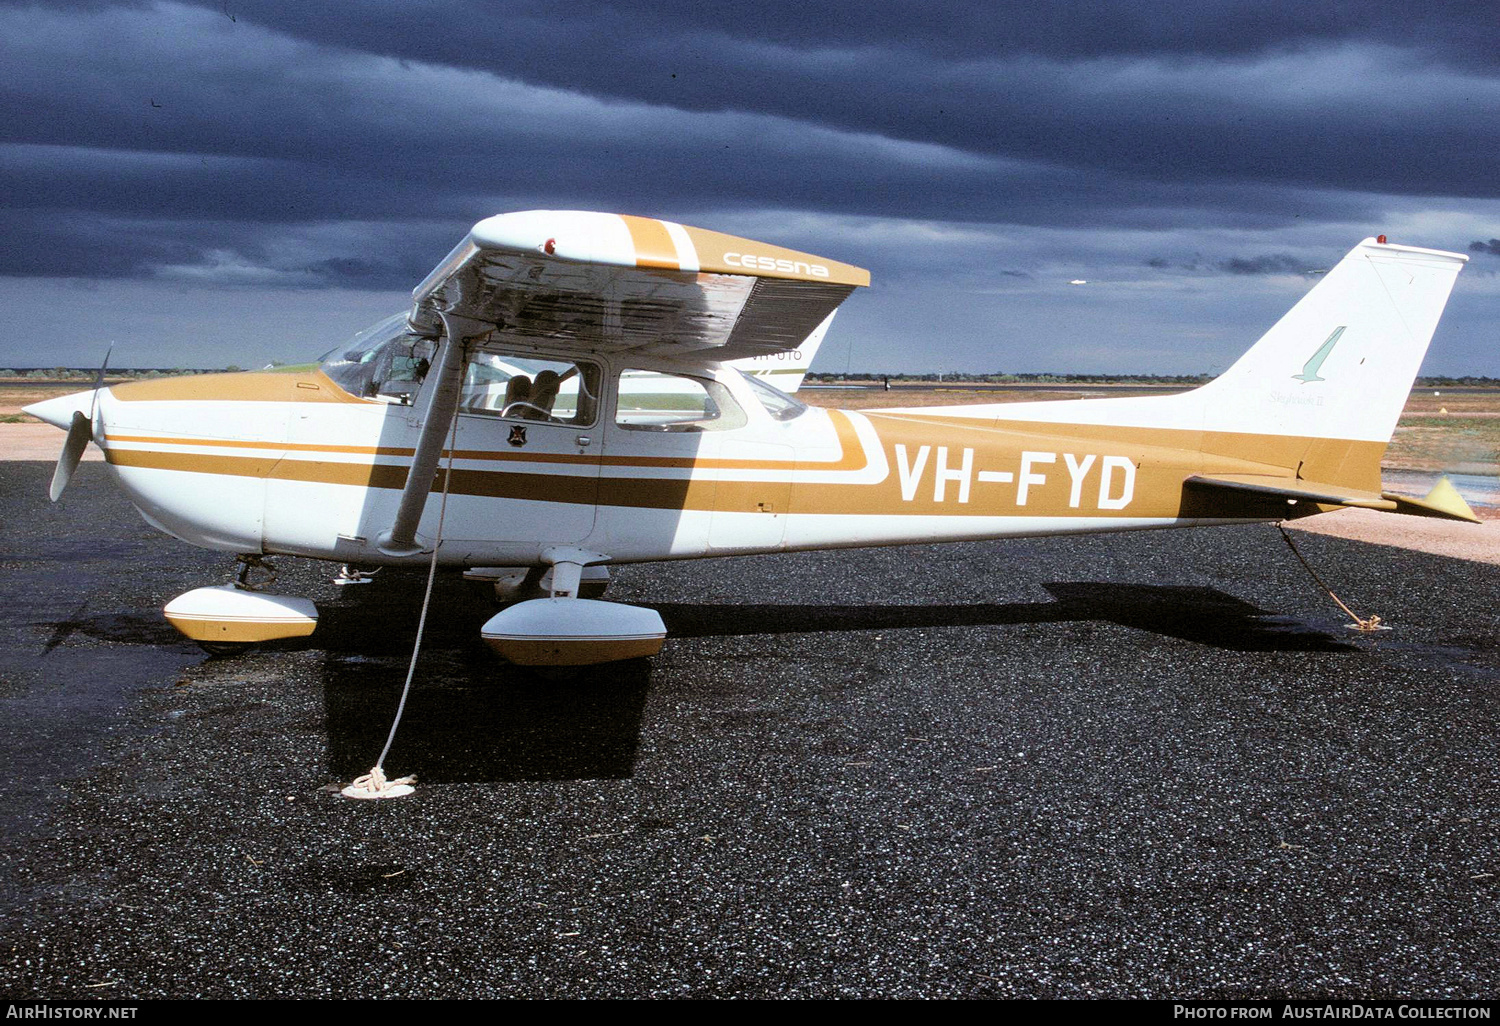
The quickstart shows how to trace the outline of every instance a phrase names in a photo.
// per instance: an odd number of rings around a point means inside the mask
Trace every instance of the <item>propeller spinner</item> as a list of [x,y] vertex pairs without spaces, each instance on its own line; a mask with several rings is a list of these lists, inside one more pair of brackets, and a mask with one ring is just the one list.
[[[24,407],[25,412],[55,426],[67,428],[67,436],[52,479],[49,491],[50,500],[56,502],[64,492],[80,461],[89,441],[93,440],[93,426],[99,391],[102,386],[113,346],[111,344],[97,374],[93,389],[87,393],[80,392]],[[81,399],[86,393],[89,397],[88,412],[83,413]]]

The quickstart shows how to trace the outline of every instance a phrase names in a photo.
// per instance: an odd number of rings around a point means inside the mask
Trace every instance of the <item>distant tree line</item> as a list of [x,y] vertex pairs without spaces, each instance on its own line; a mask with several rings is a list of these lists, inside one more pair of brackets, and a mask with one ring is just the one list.
[[[979,373],[957,372],[914,374],[890,374],[864,371],[851,373],[810,372],[806,376],[807,381],[833,383],[883,381],[912,384],[916,383],[1057,384],[1103,384],[1178,385],[1189,386],[1207,383],[1217,375],[1210,374],[1182,375],[1020,373]],[[1470,376],[1426,376],[1415,379],[1414,387],[1424,388],[1461,387],[1500,387],[1500,377]]]
[[1446,387],[1487,387],[1500,385],[1500,378],[1495,378],[1484,376],[1462,376],[1458,377],[1442,376],[1426,376],[1415,379],[1414,387],[1424,388],[1429,387],[1437,388]]
[[[53,367],[22,369],[0,368],[0,379],[63,381],[70,380],[91,380],[98,375],[98,368],[75,368]],[[105,375],[112,380],[128,380],[175,376],[187,376],[213,373],[238,372],[244,369],[235,365],[222,368],[109,368]]]
[[[1006,384],[1102,384],[1106,383],[1175,386],[1190,386],[1207,383],[1215,374],[1181,375],[1012,373],[937,372],[921,374],[888,374],[877,372],[861,371],[843,373],[813,372],[806,375],[807,381],[831,383],[886,381],[901,383],[960,384],[965,383]],[[0,379],[64,381],[69,380],[92,380],[97,374],[97,368],[54,367],[20,369],[0,368]],[[123,380],[231,372],[244,370],[235,364],[221,368],[110,368],[106,375],[113,380]],[[1418,388],[1469,387],[1500,387],[1500,378],[1485,376],[1468,375],[1464,376],[1419,376],[1413,384]],[[271,367],[281,366],[281,361],[272,361]]]

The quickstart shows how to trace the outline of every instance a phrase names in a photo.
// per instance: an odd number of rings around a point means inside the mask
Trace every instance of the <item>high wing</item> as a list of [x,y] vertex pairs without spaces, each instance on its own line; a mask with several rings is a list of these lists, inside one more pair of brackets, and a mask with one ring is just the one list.
[[861,268],[733,236],[649,218],[582,211],[530,211],[497,215],[482,221],[415,290],[410,322],[415,331],[441,340],[429,371],[418,416],[421,430],[393,525],[377,542],[390,555],[414,555],[428,546],[416,533],[447,434],[457,413],[467,353],[488,344],[533,345],[555,354],[598,355],[627,353],[712,362],[771,355],[796,349],[856,287],[869,285],[869,273]]
[[532,211],[496,215],[476,224],[467,238],[416,288],[410,322],[420,332],[438,336],[444,316],[492,327],[494,339],[584,354],[634,353],[717,361],[769,355],[796,349],[855,288],[869,284],[869,273],[861,268],[729,235],[644,217],[577,211]]

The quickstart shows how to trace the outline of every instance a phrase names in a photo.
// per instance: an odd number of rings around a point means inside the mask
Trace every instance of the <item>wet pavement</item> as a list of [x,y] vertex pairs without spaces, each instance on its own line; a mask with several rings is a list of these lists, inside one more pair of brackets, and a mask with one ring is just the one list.
[[1473,473],[1395,470],[1383,470],[1383,486],[1395,491],[1423,496],[1445,476],[1463,498],[1483,517],[1493,518],[1493,508],[1500,505],[1500,476],[1490,473]]
[[386,767],[421,778],[411,799],[354,803],[334,793],[377,756],[403,681],[423,578],[384,571],[371,586],[335,589],[316,563],[283,561],[282,590],[318,600],[324,619],[311,639],[211,660],[165,625],[158,608],[184,589],[225,580],[230,562],[151,532],[91,463],[55,508],[45,501],[46,463],[0,463],[0,780],[0,993],[7,997],[380,996],[1492,996],[1500,983],[1500,741],[1500,576],[1492,566],[1310,535],[1298,545],[1347,602],[1397,625],[1374,639],[1351,633],[1270,527],[760,557],[620,568],[610,597],[659,608],[673,636],[659,658],[547,681],[496,662],[477,636],[493,606],[474,586],[443,579],[410,708]]

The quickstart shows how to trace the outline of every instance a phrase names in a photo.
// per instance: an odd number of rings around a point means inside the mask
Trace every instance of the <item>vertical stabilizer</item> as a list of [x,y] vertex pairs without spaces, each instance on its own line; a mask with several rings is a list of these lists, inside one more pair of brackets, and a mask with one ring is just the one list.
[[826,334],[835,314],[830,313],[795,350],[763,356],[727,361],[727,365],[760,379],[789,394],[797,391]]
[[[1205,447],[1213,451],[1225,436],[1283,436],[1296,439],[1388,443],[1466,255],[1390,244],[1368,238],[1354,248],[1224,374],[1200,388],[1174,395],[919,408],[900,412],[1012,423],[1060,423],[1185,430],[1203,433]],[[1263,450],[1252,458],[1294,468],[1306,447],[1284,446]],[[1378,452],[1373,463],[1357,471],[1361,480],[1378,474]],[[1326,459],[1336,450],[1322,446]]]
[[1222,376],[1190,394],[1203,403],[1203,426],[1206,430],[1384,442],[1390,438],[1457,276],[1466,259],[1465,255],[1389,244],[1367,238],[1345,257]]

